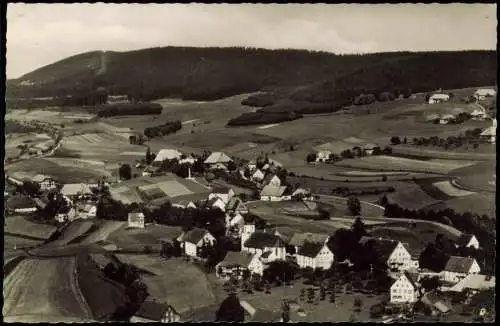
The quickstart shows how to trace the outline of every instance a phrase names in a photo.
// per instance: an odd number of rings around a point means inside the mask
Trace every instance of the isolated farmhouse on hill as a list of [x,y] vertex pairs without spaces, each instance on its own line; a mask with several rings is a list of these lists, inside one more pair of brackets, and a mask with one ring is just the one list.
[[324,162],[328,161],[332,152],[327,150],[321,150],[316,153],[316,162]]
[[479,100],[483,100],[488,97],[495,97],[497,93],[496,90],[492,89],[479,89],[475,91],[473,96],[477,99]]

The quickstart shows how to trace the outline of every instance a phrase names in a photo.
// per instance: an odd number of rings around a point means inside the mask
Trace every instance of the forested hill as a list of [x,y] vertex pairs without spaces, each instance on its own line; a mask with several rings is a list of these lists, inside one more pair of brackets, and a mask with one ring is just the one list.
[[338,88],[368,89],[389,87],[394,84],[416,90],[431,87],[461,87],[494,84],[496,79],[497,60],[495,51],[441,52],[414,53],[400,52],[359,55],[337,55],[329,53],[300,50],[273,50],[242,48],[212,48],[164,47],[125,52],[91,52],[74,56],[36,70],[21,77],[7,82],[7,97],[37,97],[60,96],[92,91],[103,86],[110,95],[127,94],[144,100],[166,97],[182,97],[186,99],[209,100],[260,90],[271,90],[288,86],[321,85],[325,82]]

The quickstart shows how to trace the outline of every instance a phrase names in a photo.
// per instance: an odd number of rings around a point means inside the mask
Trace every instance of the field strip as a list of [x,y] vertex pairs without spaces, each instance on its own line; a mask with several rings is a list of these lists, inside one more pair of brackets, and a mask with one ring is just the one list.
[[182,122],[182,126],[183,125],[195,122],[199,120],[200,119],[191,119],[193,120],[189,120]]
[[119,154],[122,155],[127,156],[125,155],[132,156],[145,156],[145,152],[138,152],[126,151]]
[[262,126],[257,127],[256,129],[266,129],[274,127],[280,125],[280,123],[276,123],[274,124],[270,124]]
[[455,186],[452,182],[448,181],[444,181],[440,182],[432,183],[434,184],[432,185],[442,192],[449,196],[454,197],[461,197],[470,195],[475,194],[475,192],[471,192],[460,188]]
[[93,317],[92,311],[90,308],[81,291],[78,284],[78,278],[77,273],[76,258],[71,256],[69,265],[70,273],[70,286],[73,293],[80,306],[85,312],[87,316]]

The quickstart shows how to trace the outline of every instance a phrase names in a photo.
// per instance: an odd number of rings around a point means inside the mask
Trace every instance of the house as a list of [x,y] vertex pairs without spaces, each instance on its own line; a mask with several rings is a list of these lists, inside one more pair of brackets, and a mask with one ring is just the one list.
[[83,213],[79,215],[82,216],[89,218],[95,218],[97,213],[97,206],[93,204],[85,204],[81,209]]
[[451,256],[448,261],[442,273],[442,279],[446,282],[453,283],[457,283],[468,275],[471,274],[479,274],[481,270],[480,266],[474,258],[468,257]]
[[81,183],[77,183],[75,184],[66,184],[62,186],[61,193],[62,195],[67,197],[71,199],[75,199],[75,198],[88,196],[92,194],[92,192],[90,188],[87,184]]
[[248,302],[244,300],[240,300],[240,304],[243,308],[245,312],[245,317],[244,322],[264,323],[263,324],[275,322],[282,322],[282,317],[280,312],[255,308],[248,303]]
[[487,116],[486,112],[484,110],[480,109],[475,109],[471,114],[472,119],[475,120],[484,120]]
[[232,198],[233,198],[235,194],[233,190],[231,188],[225,187],[215,187],[209,195],[208,199],[210,200],[217,197],[223,200],[224,204],[227,205]]
[[437,93],[439,94],[434,94],[431,96],[430,97],[428,103],[431,104],[440,103],[449,101],[450,97],[448,94],[441,94]]
[[152,177],[158,175],[160,172],[160,167],[158,166],[148,166],[143,170],[142,175],[143,176],[147,176]]
[[16,213],[25,214],[33,213],[37,211],[37,205],[33,199],[27,196],[21,195],[15,195],[9,198],[8,199],[6,205],[7,211]]
[[128,214],[128,227],[131,228],[143,228],[145,227],[145,223],[144,214],[141,212],[135,212],[137,213],[132,212]]
[[241,237],[242,251],[246,251],[259,256],[264,264],[277,260],[284,260],[286,257],[286,250],[284,241],[274,234],[260,231],[256,231],[253,225],[250,226],[245,223]]
[[251,176],[251,180],[253,181],[260,182],[264,180],[265,176],[263,172],[259,169],[257,169]]
[[480,139],[483,141],[494,144],[496,141],[496,127],[491,126],[491,127],[486,128],[480,135]]
[[325,243],[315,243],[306,241],[299,249],[296,256],[297,260],[297,264],[302,268],[310,267],[314,269],[319,268],[326,270],[330,268],[334,261],[334,255]]
[[222,163],[216,163],[212,165],[210,165],[209,169],[211,170],[215,170],[228,171],[228,169],[226,165]]
[[448,124],[454,120],[455,118],[455,116],[451,114],[445,114],[441,116],[439,122],[441,124]]
[[225,212],[226,207],[226,203],[219,197],[212,197],[212,198],[207,200],[206,203],[206,207],[213,209],[217,209],[216,208],[222,211],[223,212]]
[[226,212],[238,214],[247,214],[248,212],[248,208],[239,197],[233,196],[229,201],[226,207]]
[[192,257],[198,257],[199,251],[204,244],[208,244],[209,246],[213,246],[216,240],[214,236],[207,230],[198,228],[193,229],[182,233],[177,239],[180,243],[183,250],[186,255]]
[[247,165],[247,167],[250,171],[251,172],[252,172],[257,169],[257,164],[255,160],[251,160]]
[[130,320],[131,323],[154,322],[168,323],[181,321],[180,314],[176,312],[174,308],[170,305],[163,303],[158,302],[148,299],[141,304],[139,309],[136,313]]
[[216,276],[220,278],[227,279],[231,277],[235,277],[241,279],[243,276],[244,271],[248,271],[250,274],[254,274],[263,275],[264,265],[257,255],[254,255],[247,252],[240,252],[228,251],[224,259],[216,265]]
[[475,292],[482,291],[494,288],[496,286],[495,277],[481,274],[469,274],[457,283],[451,287],[443,286],[439,289],[443,292],[457,292],[470,291]]
[[457,247],[465,247],[479,249],[479,242],[477,238],[472,234],[466,234],[464,233],[456,240],[455,245]]
[[245,223],[243,216],[241,214],[237,213],[238,214],[226,214],[226,224],[228,227],[235,226],[240,225],[242,228]]
[[204,164],[210,165],[214,165],[218,163],[225,164],[226,164],[232,161],[232,160],[229,156],[222,152],[213,152],[213,153],[208,156],[208,157],[204,162]]
[[179,160],[183,154],[177,150],[175,149],[163,149],[159,151],[154,160],[154,162],[162,162],[166,160],[171,160],[175,159]]
[[57,185],[55,181],[52,177],[46,175],[40,174],[38,174],[33,177],[32,181],[38,183],[40,186],[41,190],[50,190],[55,189]]
[[311,190],[310,189],[298,188],[292,193],[291,198],[293,199],[312,200]]
[[330,151],[324,150],[322,151],[318,151],[316,155],[316,162],[325,162],[329,160],[330,156],[333,153]]
[[395,270],[400,272],[419,267],[418,257],[416,253],[411,251],[408,244],[390,239],[367,237],[369,236],[364,236],[360,239],[359,244],[366,245],[371,242],[383,261],[385,261],[389,269]]
[[315,233],[305,233],[295,232],[288,243],[291,246],[295,247],[296,252],[298,252],[301,246],[302,247],[306,242],[310,243],[325,244],[327,243],[329,239],[329,235],[325,234]]
[[281,186],[281,181],[279,177],[274,174],[270,173],[266,175],[262,182],[262,185],[265,186],[269,185],[273,185],[277,187]]
[[432,313],[432,315],[445,314],[451,312],[451,306],[450,302],[441,295],[434,291],[433,292],[429,292],[424,294],[421,301],[431,309]]
[[481,100],[483,100],[488,97],[495,97],[497,93],[496,90],[492,89],[479,89],[475,91],[473,95],[476,99]]
[[363,149],[367,155],[372,155],[375,149],[378,148],[380,149],[380,146],[377,144],[372,143],[368,143],[368,144],[363,145]]
[[73,206],[72,208],[67,202],[67,204],[60,207],[56,213],[55,218],[56,222],[63,223],[67,221],[71,221],[75,220],[77,216],[76,210]]
[[197,208],[196,204],[192,201],[179,201],[177,202],[172,204],[173,207],[183,208],[184,209],[188,209],[190,208],[195,209]]
[[264,201],[280,201],[284,199],[283,196],[287,188],[286,186],[278,186],[271,184],[267,184],[262,190],[260,194],[260,199]]
[[193,165],[196,161],[196,159],[191,155],[188,156],[184,158],[181,158],[179,161],[180,164],[189,164]]
[[407,272],[402,272],[399,277],[392,285],[390,289],[390,302],[396,304],[415,303],[419,299],[420,293],[419,286],[416,279],[417,275],[415,274],[411,274]]

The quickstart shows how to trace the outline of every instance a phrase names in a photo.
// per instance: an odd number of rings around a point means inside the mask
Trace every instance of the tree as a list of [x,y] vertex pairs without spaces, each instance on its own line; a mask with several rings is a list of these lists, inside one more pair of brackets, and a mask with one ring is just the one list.
[[399,137],[397,136],[392,136],[390,140],[392,145],[397,145],[401,144],[401,141]]
[[421,281],[421,285],[427,292],[430,291],[435,290],[439,288],[441,284],[439,277],[435,276],[436,277],[424,277]]
[[146,164],[149,165],[153,162],[154,158],[154,156],[151,152],[149,145],[147,148],[146,155],[145,160],[146,158]]
[[40,194],[41,190],[41,188],[39,184],[35,182],[31,181],[24,181],[20,188],[21,192],[29,196],[37,196]]
[[366,228],[360,217],[357,217],[352,225],[352,231],[356,239],[361,239],[362,236],[364,236],[368,235]]
[[363,300],[362,302],[361,298],[356,298],[353,303],[354,310],[357,312],[359,312],[360,311],[363,304]]
[[230,294],[221,304],[216,314],[216,322],[244,322],[244,315],[245,313],[243,307],[242,307],[238,298],[235,294]]
[[287,300],[285,298],[282,303],[282,314],[281,312],[282,321],[285,322],[285,323],[290,321],[290,306]]
[[309,153],[306,158],[306,162],[309,163],[317,162],[316,161],[317,157],[316,153]]
[[361,212],[361,205],[359,199],[353,196],[352,196],[348,198],[347,205],[350,212],[353,216],[356,216],[360,214]]
[[128,164],[124,164],[120,166],[119,171],[119,175],[120,179],[129,180],[131,179],[132,175],[132,170],[130,165]]
[[370,307],[370,317],[373,318],[377,318],[381,317],[384,313],[384,305],[383,305],[379,303],[378,304],[374,304],[374,305]]

